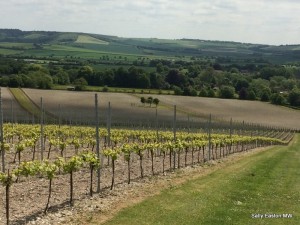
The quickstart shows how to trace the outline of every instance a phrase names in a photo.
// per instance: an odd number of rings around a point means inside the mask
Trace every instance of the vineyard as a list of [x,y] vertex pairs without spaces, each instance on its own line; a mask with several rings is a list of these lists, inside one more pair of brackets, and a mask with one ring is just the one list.
[[265,129],[261,130],[249,129],[238,129],[231,127],[227,129],[212,129],[211,125],[205,129],[191,130],[174,130],[136,129],[117,129],[82,126],[58,125],[31,125],[6,123],[2,126],[1,165],[0,181],[3,185],[0,192],[3,197],[0,212],[1,223],[14,224],[25,224],[39,215],[68,205],[72,206],[77,201],[107,189],[113,189],[115,185],[129,183],[136,180],[165,173],[196,164],[204,164],[211,160],[218,160],[236,152],[248,151],[254,148],[266,146],[287,144],[293,138],[293,132],[280,129]]

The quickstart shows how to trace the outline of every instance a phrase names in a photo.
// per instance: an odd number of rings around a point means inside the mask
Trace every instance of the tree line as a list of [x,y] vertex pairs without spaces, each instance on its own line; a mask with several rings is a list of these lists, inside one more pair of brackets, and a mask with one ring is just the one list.
[[55,65],[51,63],[42,65],[27,62],[23,60],[16,60],[2,57],[0,60],[0,86],[50,89],[55,85],[74,85],[76,90],[84,90],[85,86],[102,86],[149,89],[160,89],[173,90],[176,95],[229,98],[233,98],[245,100],[257,100],[269,102],[282,105],[300,106],[300,65],[294,65],[250,64],[223,64],[209,60],[205,61],[201,60],[185,61],[179,59],[175,61],[169,60],[151,60],[148,66],[153,68],[153,72],[148,72],[142,67],[136,66],[112,68],[108,68],[103,70],[95,69],[92,64],[80,65]]

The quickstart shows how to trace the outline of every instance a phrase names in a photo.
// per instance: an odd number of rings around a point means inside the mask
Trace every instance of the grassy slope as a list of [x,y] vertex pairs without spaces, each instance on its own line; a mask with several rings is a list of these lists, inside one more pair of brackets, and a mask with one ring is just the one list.
[[[41,102],[37,103],[39,102],[34,103],[29,97],[22,89],[18,88],[9,88],[9,89],[11,93],[22,108],[32,115],[33,115],[37,118],[40,118],[41,114],[41,111],[39,106],[37,105]],[[46,111],[45,118],[47,120],[55,120],[56,116]]]
[[15,88],[11,88],[8,90],[10,90],[12,94],[15,98],[16,100],[21,106],[23,108],[31,114],[32,114],[38,117],[39,115],[40,117],[40,108],[39,108],[34,104],[33,103],[28,97],[22,90],[23,89]]
[[[145,95],[140,95],[140,90],[136,89],[135,94],[121,93],[107,93],[99,92],[100,99],[100,106],[104,111],[108,102],[112,102],[113,111],[118,114],[113,120],[117,118],[126,121],[135,118],[147,118],[155,115],[147,110],[150,111],[142,107],[132,107],[132,104],[140,105],[140,96],[158,98],[160,101],[159,105],[164,107],[160,107],[158,112],[160,121],[173,121],[173,104],[177,105],[177,111],[182,115],[181,119],[178,114],[178,120],[187,120],[187,114],[191,114],[191,120],[203,119],[207,120],[207,115],[212,114],[212,116],[229,121],[231,117],[235,121],[244,121],[248,123],[257,123],[271,126],[286,127],[292,129],[299,129],[300,123],[300,115],[299,111],[256,101],[246,101],[222,99],[180,96],[166,95],[157,95],[152,92],[148,94],[147,90],[144,90]],[[93,118],[94,114],[93,109],[94,100],[93,99],[94,93],[90,92],[76,92],[53,90],[23,89],[32,101],[38,105],[40,101],[40,97],[44,98],[46,110],[56,115],[59,104],[70,113],[84,112],[87,118],[89,114]],[[127,91],[131,93],[132,89],[121,88],[121,91]],[[98,87],[94,90],[98,91],[102,88]],[[119,91],[112,88],[112,91]]]
[[[267,151],[263,151],[241,160],[229,166],[201,178],[190,181],[180,186],[174,186],[166,190],[163,190],[160,195],[148,199],[139,204],[121,211],[115,218],[104,224],[108,225],[115,224],[183,224],[203,224],[208,225],[225,224],[270,224],[275,225],[296,224],[300,224],[300,206],[299,202],[300,196],[300,175],[299,170],[300,154],[299,150],[300,144],[300,136],[298,136],[289,147],[275,147]],[[265,214],[278,214],[289,213],[294,216],[289,219],[283,218],[273,219],[269,218],[255,219],[251,217],[254,213]]]
[[280,106],[276,106],[271,104],[258,101],[245,101],[234,99],[204,98],[200,97],[178,96],[170,95],[152,95],[153,98],[159,98],[162,103],[171,105],[176,104],[178,109],[188,112],[191,114],[196,114],[204,116],[211,114],[216,117],[226,119],[228,122],[231,118],[235,121],[242,121],[254,123],[271,126],[282,127],[287,127],[293,129],[299,129],[300,125],[300,115],[299,110],[290,109],[290,108]]
[[[83,58],[98,58],[105,54],[124,55],[130,57],[147,57],[152,58],[157,57],[161,58],[168,57],[212,56],[222,56],[226,57],[230,56],[234,58],[238,61],[243,58],[251,58],[262,57],[275,62],[298,61],[300,56],[295,50],[299,48],[299,45],[293,46],[269,46],[253,44],[249,44],[234,42],[213,41],[195,40],[173,40],[150,38],[124,38],[102,35],[78,33],[58,32],[19,32],[12,36],[4,30],[0,30],[0,42],[10,40],[12,42],[25,42],[53,44],[58,44],[62,46],[76,45],[79,44],[82,49],[76,51],[68,49],[60,49],[52,50],[47,48],[43,49],[25,50],[25,53],[17,52],[0,52],[3,54],[20,54],[24,56],[33,55],[43,57],[53,55],[57,57],[73,56]],[[91,52],[92,49],[99,51],[97,52]]]

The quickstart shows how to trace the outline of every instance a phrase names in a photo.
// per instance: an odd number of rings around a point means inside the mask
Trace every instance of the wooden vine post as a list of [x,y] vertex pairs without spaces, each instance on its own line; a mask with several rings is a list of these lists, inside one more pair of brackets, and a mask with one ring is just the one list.
[[[175,144],[176,141],[176,105],[174,105],[174,111],[173,126],[173,140]],[[173,151],[173,167],[175,170],[176,164],[176,151]]]
[[40,129],[41,135],[40,133],[41,149],[41,161],[43,161],[44,145],[44,122],[43,107],[43,99],[41,96],[40,103],[40,114],[41,112],[40,119]]
[[212,146],[211,133],[212,125],[211,127],[212,123],[212,117],[210,113],[209,117],[208,130],[208,162],[211,158],[211,152]]
[[107,139],[107,146],[110,147],[111,143],[110,144],[111,140],[110,141],[111,137],[111,104],[109,101],[108,105],[107,118],[107,134],[108,132]]
[[0,140],[1,148],[2,164],[2,171],[4,174],[5,170],[5,153],[4,144],[3,139],[4,141],[3,135],[4,137],[3,124],[3,113],[2,100],[1,87],[0,90]]
[[[102,158],[100,155],[100,146],[99,129],[99,123],[98,106],[98,94],[95,94],[95,111],[96,131],[96,150],[97,158],[101,160],[99,161],[102,162]],[[97,168],[97,191],[99,194],[100,190],[101,170],[102,163],[101,163],[100,167]]]

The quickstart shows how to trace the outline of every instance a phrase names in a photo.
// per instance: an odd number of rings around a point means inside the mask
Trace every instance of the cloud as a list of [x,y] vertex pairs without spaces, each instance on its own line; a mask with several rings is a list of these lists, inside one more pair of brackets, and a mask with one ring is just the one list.
[[238,0],[212,0],[208,1],[202,0],[179,0],[175,1],[167,0],[72,0],[65,1],[59,0],[11,0],[0,2],[0,10],[1,14],[0,27],[5,28],[18,28],[26,30],[48,30],[67,31],[88,32],[133,37],[190,38],[222,40],[228,40],[246,42],[278,44],[293,43],[299,43],[298,37],[300,36],[298,23],[300,19],[298,11],[300,7],[300,0],[254,0],[250,1]]

